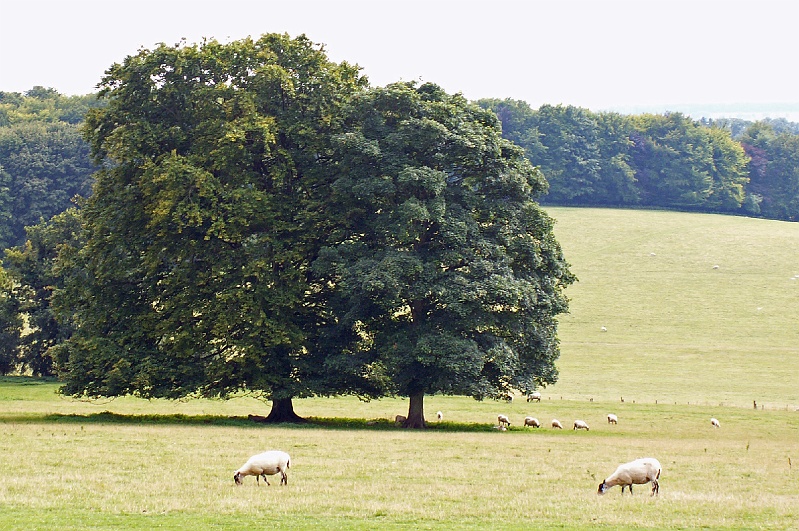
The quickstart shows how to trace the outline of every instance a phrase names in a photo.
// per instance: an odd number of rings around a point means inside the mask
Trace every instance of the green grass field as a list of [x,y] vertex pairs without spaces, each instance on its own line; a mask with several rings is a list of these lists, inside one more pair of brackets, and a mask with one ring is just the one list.
[[561,340],[560,381],[547,390],[552,394],[575,399],[628,400],[752,406],[753,400],[768,408],[799,408],[799,224],[725,216],[668,212],[597,209],[549,208],[549,212],[557,221],[555,232],[579,281],[569,288],[570,314],[560,319],[559,336]]
[[[542,403],[478,401],[462,397],[426,397],[427,415],[443,410],[445,419],[424,432],[396,429],[388,419],[407,411],[407,400],[387,399],[365,403],[350,397],[297,400],[296,411],[316,422],[298,426],[266,426],[246,421],[247,414],[265,414],[269,406],[246,396],[230,400],[147,401],[130,398],[96,402],[77,401],[56,395],[58,383],[24,378],[0,378],[0,529],[234,529],[243,528],[350,529],[741,529],[786,530],[799,528],[799,275],[799,224],[679,213],[552,208],[557,235],[580,282],[569,289],[572,313],[562,319],[561,381],[545,389]],[[663,465],[660,497],[648,497],[648,486],[639,486],[633,496],[621,495],[618,486],[600,498],[596,486],[622,462],[646,455],[657,457]],[[231,474],[252,454],[274,447],[293,455],[288,487],[257,487],[252,476],[235,488]],[[546,425],[558,417],[567,430],[521,428],[523,416],[534,415]],[[506,433],[492,429],[498,413],[508,414],[514,426]],[[589,422],[589,432],[568,429],[577,417]],[[619,425],[608,425],[604,417],[611,411],[619,416]],[[720,430],[710,427],[711,415],[722,421]],[[753,410],[752,399],[765,408]]]

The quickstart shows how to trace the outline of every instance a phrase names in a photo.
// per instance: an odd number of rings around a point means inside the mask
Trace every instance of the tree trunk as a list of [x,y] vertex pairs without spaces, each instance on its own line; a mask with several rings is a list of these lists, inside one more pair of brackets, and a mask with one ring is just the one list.
[[281,399],[273,399],[270,413],[263,421],[267,423],[282,423],[286,422],[297,423],[306,422],[306,420],[299,416],[294,412],[292,398],[283,398]]
[[404,423],[404,427],[408,428],[421,429],[427,428],[424,417],[424,391],[410,395],[409,411],[406,422]]

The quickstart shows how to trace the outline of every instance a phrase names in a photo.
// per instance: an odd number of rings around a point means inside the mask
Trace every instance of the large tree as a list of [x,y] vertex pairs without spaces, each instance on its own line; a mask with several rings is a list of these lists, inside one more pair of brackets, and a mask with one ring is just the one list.
[[323,296],[330,286],[315,281],[308,270],[333,220],[324,209],[329,187],[330,139],[340,131],[339,109],[344,101],[367,85],[356,66],[328,61],[323,49],[306,38],[272,34],[225,44],[213,41],[145,49],[109,69],[99,88],[108,105],[88,113],[85,130],[97,161],[106,164],[83,211],[87,243],[70,261],[74,271],[58,307],[77,325],[74,336],[60,348],[59,365],[65,380],[64,392],[72,395],[115,396],[129,393],[145,397],[226,396],[246,389],[273,401],[269,421],[297,420],[291,398],[320,394],[377,392],[369,376],[370,367],[351,346],[359,337],[338,327]]
[[479,398],[505,396],[510,389],[528,391],[556,380],[555,361],[559,354],[555,317],[568,309],[563,289],[574,280],[552,231],[553,222],[539,207],[534,199],[547,190],[544,178],[524,157],[522,149],[502,138],[497,116],[431,84],[398,83],[357,96],[351,105],[348,132],[338,136],[340,175],[334,186],[337,207],[348,216],[346,226],[316,263],[315,270],[336,285],[341,322],[358,331],[362,339],[361,348],[372,352],[393,382],[393,392],[410,398],[406,427],[424,427],[423,397],[429,393],[463,394]]

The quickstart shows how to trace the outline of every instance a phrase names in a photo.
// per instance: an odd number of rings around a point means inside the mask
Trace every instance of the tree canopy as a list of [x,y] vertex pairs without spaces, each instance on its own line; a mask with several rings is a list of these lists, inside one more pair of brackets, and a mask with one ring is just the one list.
[[144,50],[109,69],[100,86],[108,106],[89,112],[84,129],[97,161],[106,163],[83,210],[87,240],[73,263],[74,271],[59,310],[75,323],[76,333],[60,348],[59,363],[65,375],[64,393],[109,397],[131,393],[145,397],[224,396],[247,389],[272,400],[274,420],[295,419],[291,399],[316,394],[349,392],[366,395],[377,392],[368,376],[369,368],[348,346],[351,337],[336,330],[322,295],[327,288],[315,283],[308,272],[330,220],[324,206],[332,137],[340,131],[339,108],[344,100],[367,85],[356,66],[329,62],[323,50],[306,38],[272,34],[226,44],[211,41]]
[[495,115],[435,86],[401,83],[371,90],[356,66],[328,61],[323,49],[305,38],[271,34],[226,44],[210,41],[144,50],[109,69],[100,86],[105,105],[90,111],[83,128],[99,170],[92,193],[81,209],[81,245],[64,246],[55,267],[62,281],[52,299],[57,316],[75,332],[53,349],[66,394],[94,397],[132,394],[144,397],[227,396],[245,390],[273,401],[269,421],[295,420],[292,398],[350,392],[366,398],[397,394],[411,397],[410,426],[424,426],[422,402],[425,393],[464,393],[478,398],[499,396],[511,389],[531,390],[556,380],[556,316],[568,309],[563,290],[573,279],[552,232],[552,222],[534,201],[546,188],[546,180],[527,161],[522,150],[503,138]]
[[503,138],[496,116],[432,84],[400,83],[355,96],[349,110],[347,132],[336,137],[339,156],[339,177],[333,185],[335,203],[347,221],[338,242],[326,248],[314,268],[340,288],[337,294],[343,322],[361,332],[364,345],[385,368],[396,393],[410,398],[407,427],[424,427],[423,397],[429,393],[466,394],[477,398],[505,396],[511,389],[531,390],[556,380],[555,360],[559,354],[555,316],[568,310],[563,289],[574,280],[552,233],[552,221],[533,200],[546,190],[546,180],[525,160],[523,150]]

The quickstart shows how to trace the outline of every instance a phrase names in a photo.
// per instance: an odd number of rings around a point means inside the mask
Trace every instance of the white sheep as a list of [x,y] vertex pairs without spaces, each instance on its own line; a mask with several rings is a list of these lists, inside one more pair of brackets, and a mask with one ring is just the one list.
[[499,416],[498,414],[498,422],[500,426],[510,427],[510,423],[509,418],[505,415],[504,414],[500,414]]
[[653,458],[642,458],[631,462],[619,465],[614,473],[600,484],[598,490],[598,494],[603,494],[610,488],[617,485],[621,485],[623,494],[625,486],[629,488],[630,494],[633,494],[632,484],[641,484],[652,483],[652,495],[659,493],[659,479],[662,469],[658,460]]
[[255,475],[258,485],[261,477],[265,480],[266,484],[270,485],[267,479],[267,475],[281,474],[281,485],[287,485],[287,471],[290,466],[290,457],[286,452],[280,451],[268,451],[250,457],[246,463],[234,473],[234,480],[237,485],[242,485],[242,478],[251,475]]
[[524,422],[524,426],[531,426],[535,428],[540,428],[541,425],[538,419],[533,417],[527,416],[529,417],[525,417]]
[[438,421],[444,420],[443,419],[443,415],[442,411],[437,411],[436,416]]
[[575,420],[573,424],[573,430],[583,429],[587,431],[589,431],[589,427],[585,421],[581,420]]
[[711,418],[711,425],[715,428],[719,428],[720,426],[720,425],[719,421],[715,418]]
[[553,419],[551,422],[551,426],[552,428],[563,429],[562,424],[557,419]]
[[530,393],[527,397],[527,402],[534,401],[540,402],[541,400],[541,393],[537,391],[536,391],[532,393]]
[[617,416],[614,414],[608,414],[607,417],[608,423],[611,424],[617,424],[618,420]]

